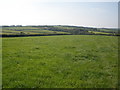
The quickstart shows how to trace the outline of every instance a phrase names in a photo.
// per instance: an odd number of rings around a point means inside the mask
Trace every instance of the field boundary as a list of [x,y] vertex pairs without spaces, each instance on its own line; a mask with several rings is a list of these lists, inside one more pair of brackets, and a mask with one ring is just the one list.
[[[0,37],[22,37],[35,36],[51,36],[64,35],[75,35],[73,34],[39,34],[31,35],[33,34],[29,35],[0,35]],[[108,36],[120,36],[120,35],[116,35],[108,34],[78,34],[81,35],[95,35]]]

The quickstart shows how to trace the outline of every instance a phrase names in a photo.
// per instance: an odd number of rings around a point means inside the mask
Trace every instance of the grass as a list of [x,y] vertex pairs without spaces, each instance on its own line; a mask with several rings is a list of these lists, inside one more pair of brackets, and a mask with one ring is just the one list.
[[2,50],[3,56],[2,64],[3,72],[3,88],[113,88],[117,87],[117,75],[118,77],[117,68],[118,56],[117,49],[118,51],[117,37],[111,36],[107,36],[81,35],[64,35],[60,36],[52,36],[30,37],[25,37],[7,38],[3,38],[3,52]]
[[96,34],[106,34],[106,35],[111,33],[100,32],[90,31],[88,31],[93,33]]
[[2,89],[2,38],[0,38],[0,89]]
[[5,30],[1,33],[4,35],[5,34],[11,35],[20,34],[22,32],[26,34],[68,34],[70,33],[64,32],[60,32],[47,30],[23,30],[17,31],[19,30]]
[[22,31],[24,34],[30,35],[28,34],[36,34],[34,35],[40,34],[44,34],[42,35],[47,34],[71,34],[67,32],[54,31],[48,30],[44,30],[44,28],[42,28],[36,27],[38,28],[34,27],[30,27],[26,26],[28,27],[25,26],[23,27],[3,27],[2,29],[2,33],[0,33],[1,36],[1,34],[4,35],[20,35]]

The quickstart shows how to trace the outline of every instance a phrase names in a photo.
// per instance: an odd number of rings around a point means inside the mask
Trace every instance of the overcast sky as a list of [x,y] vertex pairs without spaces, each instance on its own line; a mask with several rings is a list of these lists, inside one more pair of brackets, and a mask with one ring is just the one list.
[[[83,0],[0,0],[0,12],[1,10],[0,17],[0,25],[75,25],[93,27],[102,27],[100,28],[106,27],[110,27],[115,28],[113,27],[118,27],[118,0],[84,0],[84,3]],[[101,1],[103,2],[100,2]]]

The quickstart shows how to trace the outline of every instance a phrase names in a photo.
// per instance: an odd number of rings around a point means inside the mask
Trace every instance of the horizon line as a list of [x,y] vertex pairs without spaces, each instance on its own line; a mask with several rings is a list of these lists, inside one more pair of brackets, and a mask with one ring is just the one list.
[[77,25],[71,25],[73,24],[69,25],[63,24],[59,25],[61,24],[55,25],[48,24],[50,25],[46,24],[36,25],[26,25],[16,24],[12,24],[10,25],[0,25],[1,26],[70,26],[83,27],[96,28],[119,28],[117,27],[102,27],[90,26]]

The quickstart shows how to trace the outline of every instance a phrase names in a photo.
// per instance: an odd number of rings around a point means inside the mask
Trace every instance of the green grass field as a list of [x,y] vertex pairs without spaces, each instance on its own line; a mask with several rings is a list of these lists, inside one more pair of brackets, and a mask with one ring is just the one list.
[[18,35],[22,33],[20,32],[22,32],[27,35],[32,34],[36,35],[39,34],[70,34],[68,32],[64,32],[60,31],[59,32],[57,31],[45,30],[45,28],[41,28],[37,27],[39,28],[35,27],[30,27],[26,26],[28,27],[25,26],[23,27],[3,27],[2,29],[2,33],[1,31],[0,35]]
[[89,35],[87,34],[92,35],[90,34],[99,35],[110,35],[115,36],[115,35],[119,36],[118,29],[98,28],[83,27],[73,26],[68,26],[60,25],[54,26],[56,25],[48,26],[50,25],[46,26],[45,25],[41,26],[2,26],[2,32],[0,34],[1,35],[5,37],[15,36],[14,37],[17,35],[18,36],[27,35],[25,36],[36,35],[40,35],[38,36],[43,35],[71,35],[69,34],[76,35]]
[[98,36],[92,35],[63,35],[61,36],[52,36],[30,37],[25,37],[7,38],[3,38],[2,55],[3,53],[2,59],[3,57],[2,63],[3,75],[2,73],[3,83],[3,88],[115,88],[117,87],[118,73],[118,65],[117,67],[118,59],[118,40],[116,36],[102,36],[96,35]]

